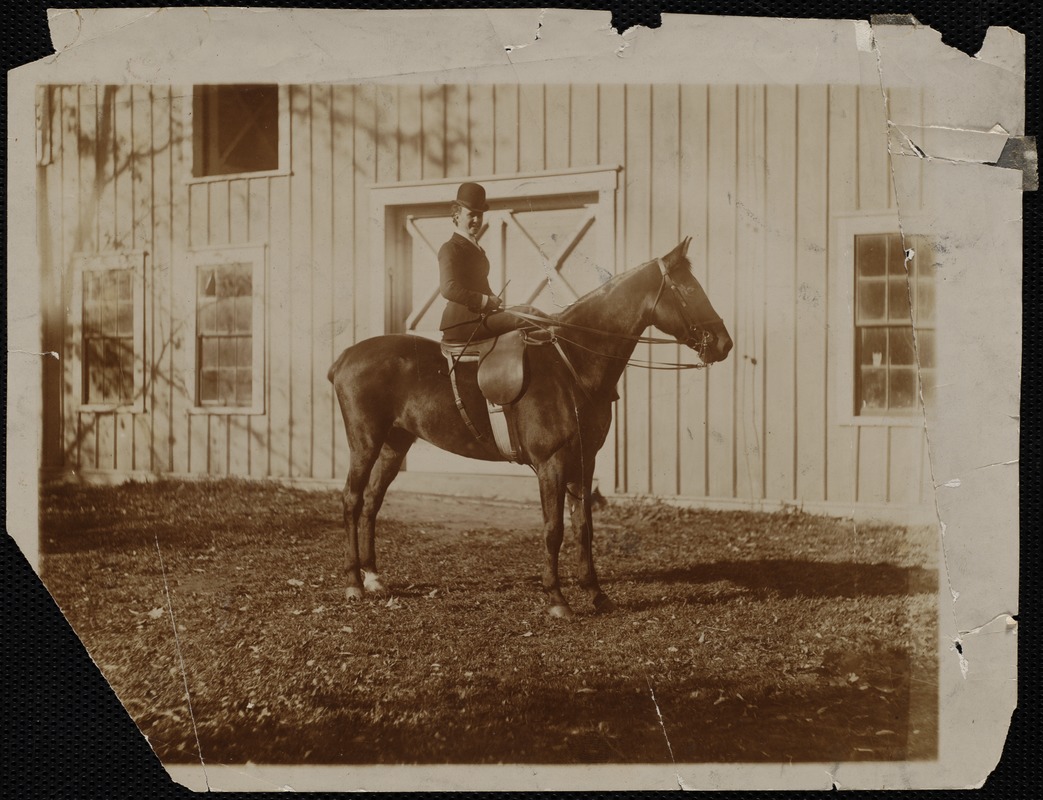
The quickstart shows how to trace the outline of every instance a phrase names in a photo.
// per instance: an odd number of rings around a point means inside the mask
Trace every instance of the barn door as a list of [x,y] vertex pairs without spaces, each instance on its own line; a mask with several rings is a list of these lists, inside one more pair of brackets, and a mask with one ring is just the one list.
[[[579,297],[598,286],[611,275],[611,265],[598,265],[597,210],[596,197],[585,202],[572,198],[525,198],[501,200],[486,214],[479,241],[490,260],[490,285],[494,292],[502,291],[507,305],[531,304],[548,313],[559,312]],[[440,338],[439,323],[445,303],[439,292],[438,250],[453,232],[448,205],[431,208],[403,208],[397,216],[395,237],[389,237],[388,264],[393,264],[391,291],[386,329]],[[442,453],[419,441],[410,452],[405,468],[412,471],[475,472],[506,474],[530,474],[527,469],[508,464],[484,465],[476,470],[476,462]]]

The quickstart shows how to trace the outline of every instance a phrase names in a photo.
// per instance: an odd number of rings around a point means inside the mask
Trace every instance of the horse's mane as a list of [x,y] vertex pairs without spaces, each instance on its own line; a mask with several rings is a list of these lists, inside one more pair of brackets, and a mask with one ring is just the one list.
[[[623,283],[651,265],[656,264],[659,259],[653,259],[634,267],[612,276],[602,284],[583,295],[559,312],[548,314],[550,318],[568,321],[568,317],[576,313],[580,313],[590,302],[594,301],[611,292]],[[687,257],[682,257],[676,269],[683,268],[691,271],[691,263]]]

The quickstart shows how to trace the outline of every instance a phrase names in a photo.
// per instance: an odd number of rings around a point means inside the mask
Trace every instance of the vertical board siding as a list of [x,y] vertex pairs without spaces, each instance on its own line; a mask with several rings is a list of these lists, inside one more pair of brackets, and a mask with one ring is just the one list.
[[[600,164],[598,145],[598,87],[593,85],[573,85],[571,89],[569,126],[570,134],[568,142],[569,148],[569,166],[574,167],[594,166]],[[604,265],[606,269],[612,270],[608,265]]]
[[[334,353],[338,355],[354,341],[355,316],[354,307],[355,300],[354,283],[349,279],[355,267],[354,249],[355,189],[353,177],[354,171],[354,89],[350,86],[333,86],[331,96],[333,126],[333,155],[332,215],[335,221],[333,232],[334,287],[333,292],[334,311],[333,328]],[[333,474],[338,477],[346,474],[348,465],[347,446],[338,410],[334,424],[335,438]],[[399,136],[400,146],[393,156],[400,165],[405,146],[404,138]],[[396,90],[390,102],[399,97],[400,90]],[[401,130],[402,117],[399,113],[399,126]]]
[[[622,85],[598,87],[598,147],[602,164],[626,164],[625,105],[625,95]],[[607,445],[616,447],[616,490],[629,491],[628,479],[629,471],[627,454],[626,374],[624,373],[620,388],[622,398],[615,408],[616,441]],[[625,235],[626,184],[629,174],[625,171],[621,176],[616,205],[615,229],[616,233],[615,254],[615,264],[604,266],[615,275],[622,270]]]
[[[720,309],[709,284],[709,268],[707,254],[709,232],[708,227],[708,91],[706,87],[682,86],[680,100],[680,201],[679,205],[680,235],[693,237],[687,254],[695,276],[707,292],[719,313]],[[680,373],[678,428],[679,446],[679,493],[683,496],[698,497],[707,495],[707,375],[701,371]]]
[[833,104],[830,90],[824,87],[802,87],[797,88],[796,231],[797,286],[796,331],[797,350],[795,366],[796,396],[796,499],[802,501],[827,500],[832,462],[826,458],[829,432],[829,365],[827,324],[829,303],[828,255],[830,202],[835,198],[834,182],[844,183],[846,167],[853,171],[853,164],[842,157],[838,165],[830,156],[846,144],[854,129],[854,115],[848,119],[848,129],[834,120],[834,110],[843,113],[843,108]]
[[311,374],[313,418],[312,431],[313,456],[310,478],[333,479],[333,454],[335,427],[334,398],[326,374],[334,358],[332,329],[333,311],[332,303],[334,275],[332,256],[333,220],[332,213],[333,134],[332,95],[330,86],[317,86],[312,89],[312,139],[311,232],[312,248],[310,266],[313,277],[310,306],[312,353]]
[[[130,176],[130,205],[132,247],[150,253],[152,249],[151,184],[151,151],[152,105],[150,87],[137,85],[130,87],[131,134],[130,139],[130,160],[127,168]],[[128,423],[131,427],[133,444],[132,469],[142,471],[154,471],[151,434],[153,409],[150,400],[152,376],[148,366],[154,362],[154,338],[151,327],[155,318],[155,294],[153,286],[151,257],[147,257],[143,273],[145,306],[143,310],[145,328],[144,339],[144,384],[136,389],[143,397],[144,413],[129,415]]]
[[[625,244],[623,269],[631,269],[651,258],[651,226],[652,206],[651,183],[651,89],[646,86],[625,86],[625,152],[627,171],[625,178]],[[626,441],[627,487],[630,492],[647,493],[651,490],[651,431],[650,374],[648,370],[629,368],[626,374],[624,394],[627,436]],[[647,360],[652,357],[651,345],[638,345],[634,356]]]
[[154,295],[151,345],[152,359],[150,371],[153,471],[164,472],[172,470],[171,457],[172,417],[171,413],[172,371],[171,341],[172,337],[170,289],[172,273],[171,209],[172,203],[171,161],[172,156],[170,87],[156,86],[152,88],[151,173],[151,212],[153,223],[152,249],[150,263]]
[[[268,399],[269,403],[267,439],[268,445],[268,474],[272,476],[286,476],[290,474],[290,391],[291,387],[290,364],[292,344],[287,333],[290,329],[290,293],[294,277],[291,272],[289,213],[289,178],[281,176],[269,179],[268,194],[270,207],[269,258],[269,290],[267,307],[269,374]],[[291,136],[295,138],[297,134],[291,130]]]
[[[881,146],[881,142],[886,142],[888,135],[884,98],[879,88],[863,86],[858,90],[860,130],[858,155],[858,192],[859,210],[877,212],[893,207],[894,197],[891,182],[891,169],[886,148]],[[887,427],[859,426],[857,501],[879,503],[887,502],[891,439]]]
[[[191,173],[191,165],[185,158],[185,138],[187,134],[184,123],[192,102],[191,91],[185,87],[172,87],[170,93],[169,135],[170,169],[170,182],[164,193],[170,200],[169,218],[170,230],[167,293],[171,310],[169,360],[171,415],[169,433],[171,448],[171,467],[173,472],[188,472],[190,468],[190,427],[189,410],[191,401],[186,391],[185,365],[195,345],[186,339],[186,318],[192,306],[178,295],[177,288],[186,283],[179,274],[186,267],[181,255],[192,240],[186,241],[186,235],[190,237],[191,207],[185,200],[186,189],[185,180]],[[194,286],[194,276],[189,276],[188,283]]]
[[445,116],[445,176],[464,178],[471,173],[469,169],[469,157],[470,145],[469,128],[470,116],[468,86],[464,85],[449,85],[444,88]]
[[[829,337],[827,331],[823,362],[807,372],[799,371],[800,376],[816,377],[825,371],[824,397],[825,407],[822,419],[826,421],[826,459],[815,453],[809,454],[807,463],[823,465],[827,501],[846,503],[855,503],[858,478],[858,430],[842,424],[837,416],[853,402],[853,388],[845,397],[836,397],[837,388],[828,364],[838,364],[840,359],[854,359],[854,352],[840,352],[839,336]],[[827,194],[829,206],[821,211],[823,219],[857,210],[859,201],[859,100],[857,87],[831,87],[828,91],[827,120],[829,165]],[[825,279],[819,278],[813,286],[823,286],[823,304],[829,304],[828,272]],[[816,329],[823,330],[827,317],[824,311],[823,316]],[[813,91],[800,88],[801,98]],[[803,322],[805,309],[801,308],[800,318]],[[831,242],[830,246],[839,247],[839,242]],[[828,271],[828,262],[824,262],[823,269]],[[803,429],[798,440],[804,441]],[[803,349],[805,339],[800,338]]]
[[[64,361],[62,355],[64,304],[62,289],[63,238],[41,235],[39,239],[41,263],[45,267],[41,272],[40,294],[42,351],[59,353],[58,359],[47,357],[41,358],[42,391],[45,395],[56,391],[61,398]],[[49,165],[37,186],[36,211],[40,233],[62,230],[62,170]],[[47,127],[51,151],[49,161],[61,160],[62,136],[64,121],[61,87],[42,86],[37,89],[37,102],[43,104],[42,112],[51,115],[41,120],[41,124]],[[46,467],[60,466],[63,441],[62,406],[60,402],[45,404],[42,410],[42,464]]]
[[735,344],[729,359],[718,367],[705,372],[708,389],[707,423],[709,440],[707,459],[709,497],[728,498],[734,497],[734,458],[735,425],[734,389],[736,365],[748,351],[749,344],[741,339],[741,331],[735,330],[736,310],[735,260],[736,245],[737,111],[736,87],[712,86],[709,90],[709,144],[707,189],[709,198],[708,247],[709,274],[706,289],[719,314],[728,322]]
[[496,85],[493,91],[495,129],[494,130],[494,164],[496,173],[511,174],[516,173],[519,168],[519,87],[514,85]]
[[[359,327],[370,314],[370,283],[374,280],[385,280],[385,270],[369,263],[369,228],[368,187],[376,180],[376,146],[374,136],[376,125],[375,88],[371,86],[360,86],[355,89],[353,122],[354,142],[353,158],[354,202],[354,249],[352,265],[350,272],[354,282],[355,320],[355,341],[360,337]],[[415,137],[420,161],[415,165],[418,169],[417,178],[424,177],[425,163],[430,157],[430,149],[424,143],[424,127],[417,126]],[[422,105],[415,118],[425,124],[430,123],[430,118],[424,121],[423,106],[435,104],[433,98],[424,99],[420,93],[417,97]],[[444,132],[440,127],[439,137]]]
[[545,168],[545,110],[544,87],[539,85],[526,85],[518,87],[518,116],[517,120],[518,138],[518,161],[517,170],[521,172],[539,171]]
[[[127,88],[107,86],[101,89],[101,102],[96,108],[98,139],[96,150],[98,190],[97,223],[99,251],[108,251],[120,248],[116,218],[117,204],[116,200],[117,180],[115,161],[118,155],[120,132],[116,125],[116,115],[119,93]],[[98,469],[113,470],[119,467],[128,468],[129,462],[120,465],[117,456],[117,414],[113,412],[95,414],[97,437],[96,465]]]
[[468,129],[469,133],[468,146],[469,168],[466,174],[478,176],[492,174],[495,169],[495,141],[496,131],[495,120],[494,87],[485,85],[468,86]]
[[288,331],[290,342],[290,419],[289,464],[291,477],[309,477],[312,469],[314,400],[312,382],[312,349],[314,345],[312,334],[312,284],[317,279],[312,256],[313,241],[310,228],[312,218],[312,142],[311,131],[314,121],[312,102],[312,87],[292,87],[290,103],[293,135],[291,143],[291,159],[293,169],[290,180],[289,212],[290,216],[290,325]]
[[[191,91],[180,87],[53,87],[53,159],[45,176],[47,248],[54,283],[46,302],[68,306],[72,297],[74,255],[137,249],[149,252],[145,264],[146,375],[144,413],[81,412],[71,357],[45,376],[48,386],[62,384],[61,399],[47,409],[47,461],[85,468],[330,479],[345,474],[348,458],[338,406],[325,376],[330,363],[368,327],[372,283],[392,273],[370,262],[369,187],[373,184],[614,165],[623,167],[615,201],[616,246],[602,267],[613,274],[664,254],[689,235],[691,269],[732,331],[736,346],[729,360],[705,372],[626,371],[615,426],[616,487],[626,492],[726,499],[922,505],[932,496],[924,432],[917,426],[857,426],[844,419],[847,388],[837,386],[834,364],[849,358],[825,325],[840,276],[831,276],[836,217],[862,211],[871,215],[903,202],[922,206],[922,164],[894,173],[902,191],[896,196],[886,145],[885,100],[900,117],[915,121],[922,100],[916,92],[881,93],[876,87],[696,86],[659,85],[387,86],[289,86],[289,173],[192,181],[186,134]],[[249,244],[266,246],[264,328],[255,345],[265,349],[263,414],[198,414],[188,393],[194,346],[183,330],[195,307],[183,255],[190,249]],[[45,318],[45,335],[78,359],[78,313]],[[679,347],[639,348],[637,357],[689,361],[695,357]]]
[[61,181],[61,237],[59,270],[63,283],[59,313],[63,322],[60,331],[61,339],[53,349],[61,354],[62,373],[60,390],[62,401],[62,426],[61,457],[64,465],[79,466],[78,415],[76,411],[79,387],[74,386],[73,359],[71,349],[78,340],[74,325],[75,311],[72,307],[73,287],[73,255],[82,249],[82,234],[78,212],[81,196],[79,178],[80,159],[79,92],[76,87],[61,87],[62,139],[59,153]]
[[569,167],[571,130],[571,87],[567,85],[546,86],[544,99],[546,139],[544,169],[561,169]]
[[[421,90],[421,141],[422,179],[437,179],[445,176],[447,147],[446,130],[446,86],[423,86]],[[356,118],[357,125],[363,125],[371,120],[360,117]],[[368,87],[364,87],[367,97],[372,97]]]
[[766,290],[765,327],[768,333],[764,355],[764,371],[766,390],[764,444],[765,448],[764,488],[766,497],[775,500],[790,500],[797,497],[796,428],[798,371],[797,366],[797,248],[796,225],[797,203],[797,87],[767,87],[766,104],[766,230],[765,284]]
[[764,187],[765,142],[764,91],[762,87],[748,86],[739,88],[738,104],[737,250],[736,254],[737,308],[735,327],[745,345],[741,360],[736,360],[733,368],[738,371],[736,402],[736,481],[734,490],[737,497],[759,499],[763,497],[764,367],[764,336],[763,323],[765,310],[764,263],[765,208]]
[[[651,144],[650,165],[651,173],[649,186],[650,248],[644,260],[651,256],[663,256],[675,247],[680,239],[678,230],[680,210],[680,139],[679,126],[680,112],[678,87],[671,85],[653,86],[649,111]],[[678,493],[679,444],[678,425],[678,397],[679,379],[698,380],[701,376],[656,370],[646,373],[650,382],[650,426],[649,430],[651,486],[652,494],[673,495]],[[680,361],[679,346],[657,346],[652,354],[655,359]]]

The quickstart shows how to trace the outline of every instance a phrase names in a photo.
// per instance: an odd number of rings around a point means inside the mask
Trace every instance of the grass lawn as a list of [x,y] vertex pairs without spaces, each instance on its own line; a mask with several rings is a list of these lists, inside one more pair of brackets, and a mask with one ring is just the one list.
[[539,582],[543,545],[537,507],[392,494],[378,527],[378,559],[392,596],[350,605],[345,601],[344,550],[339,494],[231,481],[48,487],[42,493],[43,579],[114,689],[163,761],[218,763],[616,763],[894,760],[932,758],[937,750],[937,532],[798,514],[682,510],[655,503],[613,504],[595,514],[595,555],[604,590],[621,606],[613,615],[595,616],[569,574],[576,549],[565,539],[562,583],[579,616],[573,623],[548,618]]

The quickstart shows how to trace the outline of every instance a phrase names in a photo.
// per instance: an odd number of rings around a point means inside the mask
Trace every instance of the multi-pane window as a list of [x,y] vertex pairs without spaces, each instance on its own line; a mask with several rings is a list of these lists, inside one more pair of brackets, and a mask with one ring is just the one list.
[[254,331],[254,308],[253,265],[250,261],[201,265],[197,267],[196,357],[198,404],[206,406],[247,407],[253,404]]
[[279,168],[279,90],[277,85],[255,84],[230,84],[226,85],[203,85],[195,87],[194,117],[193,128],[195,147],[194,175],[198,177],[213,176],[274,170]]
[[82,371],[84,403],[91,405],[131,405],[135,399],[135,274],[133,269],[98,269],[83,271],[82,306]]
[[855,387],[855,414],[863,416],[889,416],[915,413],[921,406],[921,387],[926,397],[933,391],[935,359],[934,301],[935,295],[933,264],[922,237],[905,236],[905,251],[901,233],[859,235],[855,237],[855,351],[856,364]]

